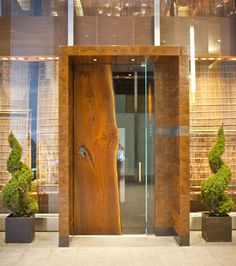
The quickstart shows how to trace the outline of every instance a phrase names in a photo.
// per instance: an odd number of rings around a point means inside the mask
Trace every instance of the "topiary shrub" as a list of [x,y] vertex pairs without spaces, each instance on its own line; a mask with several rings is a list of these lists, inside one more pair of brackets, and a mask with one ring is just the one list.
[[14,217],[30,216],[36,213],[38,209],[38,205],[35,200],[28,196],[28,192],[32,181],[33,173],[31,169],[27,165],[20,161],[22,156],[22,148],[21,146],[15,137],[12,132],[9,135],[8,140],[11,150],[11,152],[7,161],[7,169],[11,174],[11,178],[4,186],[1,192],[2,195],[3,205],[9,209]]
[[210,208],[210,216],[224,216],[234,209],[235,205],[231,198],[225,193],[231,179],[231,171],[229,167],[225,164],[221,158],[224,152],[225,144],[225,138],[223,124],[218,131],[218,136],[217,140],[215,144],[211,150],[208,157],[209,159],[209,165],[213,174],[206,180],[202,182],[201,188],[201,192],[203,200]]

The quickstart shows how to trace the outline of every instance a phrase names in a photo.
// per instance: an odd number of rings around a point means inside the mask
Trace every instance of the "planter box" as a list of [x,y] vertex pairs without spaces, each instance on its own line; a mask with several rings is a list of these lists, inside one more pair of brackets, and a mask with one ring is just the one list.
[[218,217],[209,216],[209,213],[203,213],[202,216],[202,237],[208,242],[231,242],[232,240],[232,219],[230,216]]
[[10,216],[6,217],[5,224],[5,242],[8,243],[31,243],[35,236],[35,216],[27,217],[13,217],[12,215],[8,215]]

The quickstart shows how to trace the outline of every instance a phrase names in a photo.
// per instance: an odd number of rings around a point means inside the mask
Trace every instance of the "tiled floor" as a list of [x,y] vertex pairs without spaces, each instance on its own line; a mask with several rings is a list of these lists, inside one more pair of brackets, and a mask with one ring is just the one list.
[[122,266],[131,265],[139,266],[160,265],[170,265],[179,266],[183,265],[192,266],[200,266],[204,265],[211,266],[216,266],[221,265],[232,266],[236,266],[236,231],[233,232],[233,243],[207,243],[202,239],[200,231],[191,232],[191,247],[179,247],[172,237],[156,237],[152,236],[144,237],[139,236],[135,237],[134,236],[108,237],[73,237],[70,248],[57,248],[58,237],[58,233],[36,233],[36,237],[33,243],[29,244],[4,244],[4,233],[0,231],[0,265],[9,266],[13,265],[32,266],[57,266],[64,265],[62,266],[76,265],[83,266],[89,265],[93,266],[100,265]]

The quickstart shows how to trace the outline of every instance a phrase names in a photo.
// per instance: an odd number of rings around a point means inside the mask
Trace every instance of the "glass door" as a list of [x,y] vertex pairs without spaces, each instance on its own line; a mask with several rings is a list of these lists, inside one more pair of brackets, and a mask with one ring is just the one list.
[[117,164],[119,183],[121,212],[122,234],[145,234],[152,231],[152,217],[153,210],[151,206],[152,184],[152,175],[151,158],[152,158],[150,138],[150,123],[148,105],[150,85],[152,80],[149,76],[146,60],[145,58],[130,58],[129,63],[120,65],[113,65],[112,69],[113,73],[113,80],[115,99],[117,125],[119,132],[119,144],[117,156]]

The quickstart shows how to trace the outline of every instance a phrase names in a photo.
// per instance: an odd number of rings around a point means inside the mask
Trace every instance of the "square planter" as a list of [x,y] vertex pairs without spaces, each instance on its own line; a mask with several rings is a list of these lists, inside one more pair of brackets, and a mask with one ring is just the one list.
[[209,213],[202,213],[202,237],[208,242],[231,242],[232,240],[232,218],[229,216],[218,217],[210,216]]
[[10,215],[6,217],[5,224],[5,242],[8,243],[31,243],[35,236],[35,216],[27,217],[14,217]]

